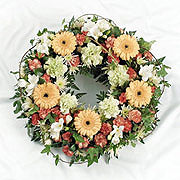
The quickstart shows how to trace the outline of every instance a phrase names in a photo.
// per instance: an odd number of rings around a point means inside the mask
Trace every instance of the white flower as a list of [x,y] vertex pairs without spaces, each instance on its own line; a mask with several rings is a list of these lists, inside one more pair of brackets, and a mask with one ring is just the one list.
[[64,63],[64,58],[61,56],[56,56],[56,58],[52,58],[52,57],[49,58],[44,66],[44,69],[46,69],[47,74],[53,77],[59,77],[64,75],[64,74],[68,69],[66,65]]
[[49,48],[51,45],[51,40],[49,39],[50,33],[49,35],[46,31],[46,33],[42,34],[44,35],[38,36],[38,42],[35,48],[36,48],[37,52],[44,53],[48,55],[49,55]]
[[98,27],[99,26],[95,26],[93,27],[89,30],[89,31],[87,35],[90,36],[94,37],[94,39],[99,39],[97,38],[103,35],[103,34]]
[[116,148],[115,151],[112,149],[111,148],[108,152],[110,156],[110,158],[114,158],[114,157],[118,158],[120,155],[120,151],[121,149],[120,148]]
[[111,87],[112,89],[118,86],[122,86],[125,82],[129,80],[129,75],[127,74],[127,70],[125,66],[121,65],[117,65],[117,67],[114,67],[116,68],[111,70],[107,73],[108,75],[108,79],[112,87]]
[[35,75],[30,75],[29,73],[28,78],[28,82],[23,79],[19,79],[18,82],[18,86],[21,87],[27,88],[25,89],[28,94],[26,95],[29,96],[32,94],[32,93],[34,89],[37,85],[38,80],[39,82],[39,77]]
[[67,115],[66,118],[66,124],[68,124],[72,121],[72,117],[69,115]]
[[97,39],[104,34],[103,33],[103,32],[111,28],[109,23],[105,20],[104,19],[102,20],[98,20],[97,23],[90,21],[92,20],[87,20],[87,21],[82,28],[82,31],[88,31],[88,34],[86,35],[90,36],[95,37],[93,38]]
[[90,43],[87,44],[87,47],[82,48],[81,52],[82,54],[82,60],[85,65],[89,66],[93,65],[95,66],[102,63],[102,61],[103,57],[100,54],[102,50],[103,49],[99,46],[96,46],[96,45],[90,42]]
[[128,116],[130,110],[132,110],[132,107],[128,105],[128,106],[123,105],[122,107],[121,105],[121,112],[120,110],[121,114],[124,118]]
[[33,107],[32,100],[28,97],[26,97],[25,101],[22,105],[23,110],[25,110],[25,111]]
[[72,95],[69,93],[67,94],[63,93],[60,98],[60,108],[61,112],[65,114],[69,113],[69,110],[76,107],[78,105],[78,101],[75,95],[70,96]]
[[64,119],[62,117],[61,119],[60,117],[59,122],[55,122],[51,125],[50,134],[53,139],[58,140],[59,140],[60,132],[63,128]]
[[[51,139],[46,139],[44,143],[46,145],[51,145],[52,143]],[[57,140],[58,140],[58,139],[57,138]]]
[[123,138],[123,132],[124,126],[119,126],[119,127],[115,125],[113,125],[113,129],[114,127],[113,131],[109,134],[112,136],[113,136],[112,141],[112,143],[116,145],[117,144],[121,141],[120,140],[119,138]]
[[85,19],[81,18],[77,20],[76,20],[74,24],[73,25],[74,29],[76,27],[81,28],[84,24],[84,20]]
[[159,86],[161,80],[160,77],[158,77],[155,70],[154,70],[151,78],[152,82],[156,85],[154,86]]
[[35,87],[36,87],[39,80],[39,77],[35,75],[28,75],[28,79],[29,83],[27,86],[26,91],[28,93],[27,96],[30,96],[32,93]]
[[111,96],[107,98],[106,98],[102,101],[99,103],[99,112],[107,118],[110,119],[112,117],[114,117],[115,118],[120,112],[118,105],[119,105],[119,101],[116,99],[115,99]]
[[147,80],[152,77],[153,73],[152,75],[153,69],[154,66],[152,65],[144,65],[146,66],[141,66],[141,68],[139,72],[139,73],[142,77],[143,82],[144,81],[148,81]]
[[63,88],[64,90],[67,84],[67,78],[60,77],[58,78],[57,79],[55,84],[59,87],[62,92]]
[[19,79],[18,82],[18,86],[22,88],[25,87],[27,87],[28,83],[28,82],[23,79]]
[[93,23],[91,20],[87,20],[89,21],[85,22],[83,28],[82,26],[82,31],[90,31],[90,29],[91,29],[96,25],[94,21]]
[[100,20],[99,20],[96,25],[97,25],[100,31],[103,32],[110,29],[111,27],[109,22],[108,22],[104,19]]
[[142,58],[138,58],[137,61],[138,64],[141,65],[146,63],[147,61]]

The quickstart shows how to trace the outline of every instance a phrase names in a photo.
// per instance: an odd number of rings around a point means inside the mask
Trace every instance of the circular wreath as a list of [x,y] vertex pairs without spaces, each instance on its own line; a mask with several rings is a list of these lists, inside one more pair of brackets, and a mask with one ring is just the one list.
[[[76,19],[73,17],[69,23],[62,22],[62,27],[59,32],[55,32],[44,29],[38,32],[37,37],[31,40],[32,48],[27,51],[22,58],[18,71],[13,73],[19,73],[18,82],[16,86],[14,100],[15,114],[22,112],[18,118],[27,118],[26,128],[32,141],[38,141],[45,146],[41,153],[53,154],[57,166],[59,161],[66,162],[70,164],[88,162],[88,166],[95,162],[97,163],[100,156],[105,155],[108,163],[110,158],[118,157],[120,148],[130,144],[134,147],[138,141],[143,143],[144,138],[150,134],[155,128],[159,120],[157,116],[159,100],[164,90],[165,86],[169,87],[170,85],[164,78],[167,74],[166,69],[170,68],[162,63],[165,57],[158,59],[150,52],[151,45],[156,41],[147,42],[143,39],[135,36],[136,31],[128,31],[117,26],[112,20],[96,15],[84,15]],[[108,92],[100,91],[97,95],[98,107],[85,106],[86,103],[80,103],[79,100],[85,93],[80,91],[75,81],[77,73],[86,76],[90,76],[109,88]],[[69,162],[62,159],[59,153],[54,153],[55,148],[61,148],[64,153],[71,158]]]

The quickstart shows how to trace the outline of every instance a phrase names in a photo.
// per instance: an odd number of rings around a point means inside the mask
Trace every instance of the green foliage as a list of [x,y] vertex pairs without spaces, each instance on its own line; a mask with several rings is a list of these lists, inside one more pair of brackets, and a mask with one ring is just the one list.
[[140,52],[143,53],[146,51],[149,51],[151,48],[152,44],[156,42],[157,41],[152,41],[148,42],[146,41],[142,38],[140,38],[138,42],[140,46]]
[[[50,112],[46,117],[45,120],[49,120],[51,124],[55,122],[55,117],[53,117],[53,114],[52,116]],[[55,115],[55,114],[54,113],[54,115]]]
[[107,96],[107,92],[102,91],[101,90],[99,94],[96,94],[97,98],[97,100],[100,100],[97,102],[103,101]]
[[116,37],[117,37],[121,35],[121,31],[118,26],[114,26],[111,30],[111,36],[112,34]]
[[15,114],[19,113],[22,109],[22,105],[20,100],[16,100],[18,101],[14,101],[13,106],[13,107],[17,107],[16,108],[14,111]]
[[170,67],[165,65],[162,65],[161,69],[158,71],[157,70],[157,75],[160,77],[164,77],[168,74],[166,70],[166,69],[170,69]]
[[76,141],[80,142],[84,142],[84,141],[83,137],[78,134],[79,133],[73,132],[73,136],[75,140]]
[[41,36],[42,35],[49,30],[46,29],[48,28],[44,28],[41,32],[40,29],[37,34],[37,36]]
[[45,145],[45,148],[41,151],[42,155],[44,153],[46,153],[48,156],[51,151],[51,146],[49,145]]

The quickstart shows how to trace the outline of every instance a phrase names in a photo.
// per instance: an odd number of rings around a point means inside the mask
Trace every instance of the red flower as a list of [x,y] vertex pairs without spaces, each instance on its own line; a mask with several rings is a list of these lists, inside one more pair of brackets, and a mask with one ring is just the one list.
[[38,112],[41,119],[45,119],[46,117],[51,111],[50,109],[40,109]]
[[45,54],[43,53],[38,53],[40,52],[36,53],[36,57],[40,58],[39,59],[45,56]]
[[121,93],[120,97],[119,95],[119,100],[120,104],[122,104],[126,102],[126,94],[125,93]]
[[154,86],[151,87],[151,92],[154,93],[156,89],[156,87]]
[[131,120],[135,122],[136,123],[137,123],[141,122],[141,112],[137,110],[131,110],[128,115],[129,120]]
[[101,128],[100,130],[106,137],[112,130],[112,126],[108,123],[103,123]]
[[[113,62],[115,57],[115,60],[118,64],[120,61],[120,59],[113,53],[112,52],[112,56],[108,56],[107,59],[108,57],[108,63],[112,63],[112,60]],[[113,55],[114,58],[112,58]]]
[[70,60],[70,64],[74,67],[77,67],[80,63],[80,61],[79,56],[72,56],[74,57]]
[[135,58],[138,59],[142,58],[142,54],[139,52],[136,56]]
[[152,61],[153,57],[151,53],[149,51],[145,51],[147,52],[144,52],[144,57],[150,61]]
[[55,121],[58,122],[59,122],[60,117],[61,118],[65,119],[64,115],[62,115],[60,111],[59,106],[57,106],[53,108],[52,107],[51,112],[56,115],[58,116],[55,117]]
[[130,131],[131,131],[132,125],[132,123],[127,119],[122,118],[124,117],[118,116],[117,117],[117,118],[113,120],[113,124],[119,127],[120,126],[124,126],[123,132],[127,132],[126,133]]
[[79,32],[76,36],[76,40],[77,44],[80,44],[78,45],[82,46],[86,38],[86,35],[84,34],[79,34]]
[[82,34],[84,34],[86,36],[88,33],[88,31],[83,31]]
[[129,73],[129,78],[132,79],[136,78],[137,74],[133,68],[129,67],[127,73],[128,75]]
[[83,137],[84,141],[85,142],[78,142],[77,140],[76,144],[78,144],[78,146],[80,149],[85,148],[87,148],[89,144],[89,142],[87,138],[85,137]]
[[32,59],[34,60],[29,60],[28,62],[30,70],[33,71],[38,68],[39,68],[43,67],[41,66],[41,62],[37,59]]
[[62,138],[67,141],[70,142],[73,140],[71,139],[72,133],[68,132],[67,132],[63,134],[62,133]]
[[49,75],[45,73],[41,78],[45,80],[47,82],[51,82],[50,77]]
[[38,122],[40,119],[39,115],[36,113],[35,112],[32,116],[32,122],[30,122],[34,125],[38,125]]
[[100,146],[102,149],[107,143],[107,141],[106,136],[101,133],[100,133],[96,135],[94,139],[95,140],[95,144]]
[[106,39],[108,40],[105,40],[106,47],[109,48],[113,48],[115,39],[117,39],[113,36],[111,36]]
[[69,146],[67,145],[63,146],[63,147],[62,151],[65,152],[63,153],[70,157],[73,156],[74,153],[73,152],[69,150]]

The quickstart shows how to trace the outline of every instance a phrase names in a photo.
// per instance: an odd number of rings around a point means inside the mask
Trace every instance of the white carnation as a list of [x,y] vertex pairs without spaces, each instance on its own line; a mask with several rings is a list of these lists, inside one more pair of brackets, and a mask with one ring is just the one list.
[[102,61],[103,57],[99,54],[101,53],[102,49],[100,46],[96,46],[96,45],[92,43],[88,43],[87,47],[82,48],[81,52],[82,54],[82,60],[85,65],[89,66],[93,65],[95,66],[102,63]]
[[118,105],[119,105],[119,101],[116,99],[115,99],[111,96],[107,98],[106,98],[102,101],[99,103],[99,112],[107,118],[109,119],[109,118],[113,117],[115,118],[120,112]]
[[75,95],[71,95],[70,93],[67,94],[63,93],[60,98],[60,106],[61,112],[65,114],[69,113],[69,110],[76,107],[78,105],[78,101]]
[[127,70],[125,66],[121,65],[119,65],[114,69],[110,70],[107,74],[108,74],[108,78],[110,85],[111,83],[112,88],[114,88],[118,86],[122,86],[125,82],[129,80],[129,75],[127,74]]

